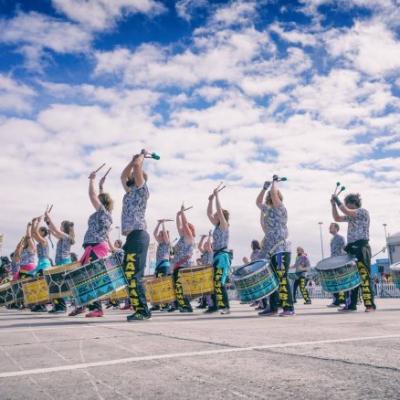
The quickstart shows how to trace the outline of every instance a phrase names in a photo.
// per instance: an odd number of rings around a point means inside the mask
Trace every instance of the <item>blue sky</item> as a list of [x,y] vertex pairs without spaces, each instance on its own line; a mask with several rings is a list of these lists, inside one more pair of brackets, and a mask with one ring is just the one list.
[[[262,237],[254,201],[262,182],[276,172],[289,177],[288,183],[282,186],[290,217],[289,225],[293,246],[303,245],[315,261],[319,258],[318,220],[330,224],[329,195],[336,181],[342,180],[350,190],[362,193],[366,207],[371,211],[373,246],[382,246],[382,223],[386,222],[393,233],[399,229],[398,197],[400,139],[400,13],[398,0],[209,1],[205,0],[159,1],[155,0],[81,0],[13,1],[1,0],[0,5],[0,137],[4,146],[0,167],[2,186],[13,192],[13,199],[4,206],[0,229],[6,235],[5,250],[10,251],[23,232],[24,224],[48,203],[55,203],[55,218],[75,220],[82,237],[90,207],[86,196],[87,172],[104,161],[113,166],[108,188],[117,201],[113,219],[118,226],[122,193],[118,180],[120,170],[135,151],[147,146],[161,153],[162,161],[148,164],[152,197],[149,207],[149,228],[160,217],[173,215],[183,200],[196,206],[191,216],[200,233],[209,231],[205,211],[207,195],[222,178],[228,184],[223,200],[232,213],[232,246],[236,251],[236,260],[247,254],[250,240]],[[330,237],[325,233],[325,246]]]

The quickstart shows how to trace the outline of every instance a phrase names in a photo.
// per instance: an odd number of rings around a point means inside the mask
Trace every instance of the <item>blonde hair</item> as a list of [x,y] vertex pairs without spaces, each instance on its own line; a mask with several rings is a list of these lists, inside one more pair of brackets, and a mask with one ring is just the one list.
[[98,196],[98,198],[101,203],[105,208],[107,211],[111,213],[113,209],[114,205],[114,203],[111,197],[108,193],[100,193]]
[[[271,191],[269,191],[266,198],[266,204],[271,205],[272,207],[273,203],[272,200],[272,196]],[[280,200],[283,201],[283,196],[282,194],[278,189],[277,193]]]
[[72,245],[75,244],[75,239],[74,224],[73,222],[64,220],[61,225],[64,232],[65,233],[69,236],[70,241]]

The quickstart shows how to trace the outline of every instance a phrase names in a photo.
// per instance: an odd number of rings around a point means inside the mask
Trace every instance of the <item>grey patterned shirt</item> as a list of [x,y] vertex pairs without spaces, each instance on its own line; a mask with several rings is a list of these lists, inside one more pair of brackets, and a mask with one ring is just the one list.
[[39,259],[45,258],[49,258],[49,247],[48,245],[44,245],[40,243],[38,243],[37,246],[37,255]]
[[216,225],[213,231],[213,246],[214,252],[215,252],[228,247],[229,243],[229,228],[225,230],[224,230],[219,226],[221,225]]
[[28,249],[24,249],[21,254],[20,265],[22,266],[35,263],[35,253],[31,251]]
[[250,256],[250,261],[252,262],[257,260],[260,259],[260,254],[261,250],[259,249],[255,250],[253,250]]
[[56,265],[59,265],[63,260],[71,258],[70,257],[71,242],[69,237],[62,237],[64,238],[58,240],[56,247],[56,251],[55,260]]
[[338,234],[335,234],[331,240],[330,244],[331,254],[332,257],[346,254],[344,250],[345,245],[346,245],[344,237]]
[[347,243],[353,243],[359,240],[369,240],[369,234],[370,218],[369,213],[365,208],[360,208],[356,210],[355,209],[356,213],[355,217],[345,216],[345,221],[348,222]]
[[201,254],[201,261],[202,265],[212,265],[213,263],[213,252],[209,251],[206,251]]
[[121,226],[123,235],[127,236],[131,231],[136,230],[146,230],[147,226],[145,218],[145,214],[147,205],[147,201],[149,197],[149,191],[146,183],[140,187],[133,186],[130,191],[125,194],[123,199],[122,216]]
[[284,205],[277,207],[271,207],[265,204],[261,207],[264,214],[264,221],[267,231],[261,247],[260,258],[268,258],[271,249],[274,254],[282,252],[290,252],[290,245],[287,241],[289,234],[287,226],[288,218],[288,214]]
[[180,237],[180,238],[174,247],[174,251],[173,264],[179,263],[182,260],[187,257],[189,259],[179,266],[184,267],[190,266],[193,264],[192,257],[194,249],[194,244],[189,244],[185,242],[184,237]]
[[89,218],[88,223],[88,228],[85,234],[83,244],[93,244],[105,242],[108,240],[108,233],[113,222],[111,214],[109,211],[108,212],[102,204],[98,210],[93,213]]
[[296,273],[304,273],[308,271],[310,267],[310,262],[307,256],[303,254],[304,255],[298,256],[297,255],[296,260],[294,266],[296,270]]
[[163,260],[169,260],[169,243],[159,243],[157,247],[156,256],[156,262],[158,263]]

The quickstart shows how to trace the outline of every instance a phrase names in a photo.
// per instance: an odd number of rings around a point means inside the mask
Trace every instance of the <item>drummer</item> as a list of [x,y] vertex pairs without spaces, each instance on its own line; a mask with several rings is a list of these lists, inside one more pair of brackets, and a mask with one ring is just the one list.
[[310,269],[310,262],[307,255],[302,247],[297,247],[297,255],[296,260],[294,266],[296,273],[296,278],[293,285],[293,300],[296,304],[296,296],[297,290],[300,286],[300,291],[302,295],[304,300],[304,304],[307,305],[311,304],[311,299],[308,291],[306,286],[307,284],[306,274]]
[[[55,236],[58,239],[56,247],[55,262],[57,266],[62,265],[70,264],[72,262],[71,257],[71,246],[75,244],[75,240],[74,223],[70,221],[62,221],[60,228],[57,228],[51,219],[49,211],[45,211],[45,221],[49,228],[49,232]],[[48,313],[64,313],[66,310],[66,304],[65,299],[54,299],[53,302],[53,308]]]
[[126,241],[123,247],[125,253],[124,260],[124,270],[128,285],[130,300],[135,312],[127,317],[127,321],[131,322],[145,320],[151,318],[151,313],[148,308],[142,280],[144,274],[150,238],[147,230],[147,226],[145,216],[149,194],[147,183],[147,175],[143,169],[144,158],[147,153],[145,149],[140,154],[136,154],[124,169],[121,175],[121,182],[125,192],[123,200],[121,225],[122,229],[122,234],[126,237]]
[[[198,251],[199,249],[201,255],[199,260],[199,264],[203,266],[213,266],[213,253],[212,240],[212,236],[211,231],[209,235],[202,235],[198,247]],[[199,305],[195,308],[203,309],[207,308],[207,306],[211,307],[213,305],[211,295],[203,295],[199,301]]]
[[26,229],[26,234],[19,248],[19,257],[20,265],[19,270],[18,279],[33,277],[35,272],[36,264],[35,260],[36,256],[36,247],[33,239],[32,228],[32,224],[33,223],[29,222]]
[[[229,300],[225,284],[229,274],[232,258],[232,253],[228,250],[229,240],[229,211],[222,208],[219,196],[219,191],[223,189],[216,188],[210,196],[208,200],[207,215],[210,221],[214,225],[213,236],[213,256],[214,278],[214,293],[212,297],[213,301],[213,305],[204,312],[208,313],[212,313],[219,310],[221,314],[230,314],[230,309]],[[213,203],[215,199],[216,212],[213,211]]]
[[[329,233],[333,236],[330,243],[331,257],[335,257],[340,256],[346,254],[345,249],[346,243],[344,237],[338,233],[340,229],[339,223],[332,222],[329,227]],[[338,307],[342,304],[346,304],[346,295],[344,291],[337,293],[333,293],[333,302],[327,307]]]
[[39,227],[42,220],[42,216],[32,219],[32,233],[33,237],[37,243],[36,250],[37,250],[38,262],[37,266],[35,270],[36,274],[42,275],[44,270],[51,267],[51,262],[49,256],[49,246],[47,238],[49,234],[49,230],[45,227]]
[[[354,255],[357,259],[357,265],[362,281],[361,286],[362,296],[366,312],[370,312],[375,311],[376,307],[374,300],[374,294],[371,279],[371,249],[369,243],[369,236],[370,218],[369,213],[362,205],[361,196],[358,194],[348,194],[344,200],[344,204],[340,201],[339,197],[335,195],[331,196],[332,213],[333,217],[336,222],[347,222],[348,226],[347,241],[348,243],[345,249],[348,254]],[[347,312],[356,311],[359,291],[359,286],[351,291],[349,304],[339,311]],[[339,215],[338,208],[339,208],[344,215]]]
[[[157,243],[156,258],[156,262],[155,275],[157,278],[167,276],[170,272],[170,236],[169,232],[165,228],[165,220],[159,220],[155,229],[153,235]],[[166,305],[156,305],[151,308],[151,311],[162,310],[166,309]]]
[[194,225],[188,222],[185,212],[184,206],[182,205],[181,209],[176,216],[176,223],[179,236],[179,240],[174,247],[173,251],[174,255],[172,261],[172,265],[173,271],[172,276],[175,289],[176,299],[175,305],[171,305],[168,311],[171,312],[178,310],[183,313],[191,313],[193,310],[189,300],[183,295],[183,289],[181,284],[179,271],[183,268],[192,266],[193,263],[192,258],[194,250],[195,232]]
[[250,262],[253,262],[260,259],[260,253],[261,249],[260,242],[257,240],[252,240],[251,245],[252,253],[251,251],[250,258]]
[[278,177],[274,175],[272,183],[267,181],[257,197],[256,204],[264,214],[265,235],[260,253],[260,259],[271,259],[271,266],[275,271],[279,279],[279,290],[275,291],[270,297],[270,308],[259,313],[259,315],[266,316],[277,316],[280,304],[284,311],[279,315],[284,317],[295,315],[294,311],[292,293],[288,277],[288,272],[291,257],[290,248],[288,241],[288,230],[287,226],[288,216],[287,211],[283,203],[283,197],[277,186],[277,181]]

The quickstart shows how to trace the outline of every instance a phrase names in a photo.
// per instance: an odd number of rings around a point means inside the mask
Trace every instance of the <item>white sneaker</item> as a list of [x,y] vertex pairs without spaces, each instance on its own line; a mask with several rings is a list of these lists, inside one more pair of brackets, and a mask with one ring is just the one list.
[[220,314],[225,315],[226,315],[230,314],[230,310],[229,308],[225,308],[220,310]]

